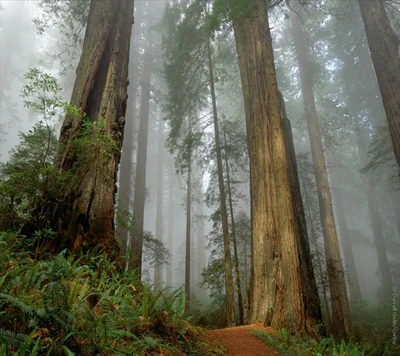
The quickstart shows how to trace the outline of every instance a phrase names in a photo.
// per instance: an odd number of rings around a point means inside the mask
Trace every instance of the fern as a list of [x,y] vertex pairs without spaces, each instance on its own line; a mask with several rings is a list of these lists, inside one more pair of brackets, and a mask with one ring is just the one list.
[[2,329],[0,329],[0,338],[3,344],[8,345],[18,346],[23,345],[23,343],[27,340],[29,336],[27,334],[21,333],[16,333],[10,330]]

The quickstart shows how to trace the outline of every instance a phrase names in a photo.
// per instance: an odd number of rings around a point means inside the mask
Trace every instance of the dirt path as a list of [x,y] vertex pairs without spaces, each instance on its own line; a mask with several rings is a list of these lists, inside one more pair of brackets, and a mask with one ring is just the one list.
[[216,343],[220,341],[226,349],[228,356],[280,356],[280,354],[275,351],[259,338],[253,334],[253,331],[258,330],[264,331],[268,333],[272,333],[271,329],[265,327],[261,324],[251,324],[253,325],[242,326],[222,329],[207,331],[209,341]]

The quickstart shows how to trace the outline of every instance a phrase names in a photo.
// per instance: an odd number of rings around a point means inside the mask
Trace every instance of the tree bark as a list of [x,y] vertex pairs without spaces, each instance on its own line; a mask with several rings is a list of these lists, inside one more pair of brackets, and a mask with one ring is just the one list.
[[385,10],[383,0],[359,0],[359,4],[373,63],[377,78],[392,140],[395,156],[398,164],[400,167],[400,60],[399,51],[400,39],[391,26]]
[[[114,210],[117,172],[123,138],[127,97],[129,50],[131,31],[133,20],[133,1],[122,0],[118,1],[92,1],[91,5],[81,58],[77,70],[77,75],[71,99],[71,105],[75,106],[93,122],[104,121],[103,131],[120,150],[110,156],[109,152],[85,152],[85,161],[90,162],[84,167],[78,167],[83,173],[80,179],[74,179],[69,191],[61,204],[54,209],[58,227],[58,232],[54,247],[58,250],[68,248],[74,253],[101,245],[108,255],[117,256],[119,248],[115,237],[114,218]],[[68,172],[76,168],[82,157],[77,157],[75,142],[81,136],[83,120],[83,116],[67,115],[62,125],[58,150],[55,162],[62,172]]]
[[295,10],[290,12],[290,17],[292,25],[296,52],[299,65],[300,77],[305,108],[307,119],[307,124],[315,173],[319,204],[322,227],[325,245],[325,252],[331,296],[332,310],[332,330],[337,338],[341,338],[348,339],[352,333],[352,327],[344,273],[336,230],[327,172],[323,150],[321,136],[318,121],[308,63],[308,51],[305,42],[305,35],[300,22],[299,13],[301,13],[301,6],[297,0],[291,3]]
[[294,213],[296,220],[295,224],[298,230],[297,232],[299,245],[299,251],[301,263],[304,292],[303,292],[307,297],[307,302],[318,314],[318,318],[321,319],[320,301],[314,271],[314,267],[312,261],[308,236],[305,214],[301,192],[299,177],[297,167],[297,163],[290,120],[287,117],[284,99],[282,94],[279,91],[280,97],[280,101],[286,153],[287,155],[290,186],[292,194]]
[[213,116],[215,137],[215,147],[217,162],[218,181],[220,202],[220,209],[222,222],[223,238],[225,270],[225,294],[226,308],[227,326],[230,327],[235,325],[234,300],[233,301],[234,291],[234,286],[232,272],[232,266],[228,226],[228,217],[226,203],[225,191],[223,173],[222,159],[220,141],[218,117],[215,92],[213,68],[212,64],[210,36],[208,36],[207,49],[210,84],[213,112]]
[[303,277],[304,269],[300,266],[303,262],[300,244],[299,229],[296,225],[297,221],[295,216],[294,197],[290,186],[289,163],[287,158],[273,55],[272,42],[269,27],[266,2],[260,0],[253,0],[247,3],[254,7],[251,16],[233,19],[245,107],[246,119],[249,135],[251,182],[252,267],[252,289],[250,299],[250,323],[263,320],[265,325],[275,328],[285,328],[292,332],[302,331],[317,335],[316,325],[320,323],[320,313],[317,306],[308,302],[307,288],[304,284],[304,280],[314,283],[309,275]]
[[135,188],[133,213],[134,219],[134,224],[131,242],[131,250],[129,253],[131,259],[132,269],[137,270],[139,276],[141,276],[142,264],[143,231],[144,227],[144,212],[145,202],[146,180],[147,152],[149,119],[150,97],[150,89],[153,67],[153,63],[151,31],[149,29],[146,35],[147,41],[144,59],[143,77],[142,86],[141,97],[140,120],[138,138],[138,144],[136,166]]

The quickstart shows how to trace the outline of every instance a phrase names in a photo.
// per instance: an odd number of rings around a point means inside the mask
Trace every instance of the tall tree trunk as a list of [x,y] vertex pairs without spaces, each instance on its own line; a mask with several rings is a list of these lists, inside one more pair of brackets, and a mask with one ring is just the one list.
[[[88,22],[80,61],[78,66],[76,79],[70,104],[76,106],[93,122],[103,121],[105,127],[101,129],[104,134],[108,135],[120,150],[122,145],[127,97],[129,50],[131,31],[133,20],[133,1],[121,0],[117,1],[91,1]],[[73,180],[73,184],[62,204],[53,209],[58,227],[58,238],[54,240],[56,249],[70,248],[72,253],[101,245],[108,255],[116,256],[119,249],[115,236],[114,219],[114,210],[117,172],[121,152],[112,153],[96,148],[96,152],[87,151],[77,157],[75,142],[81,136],[83,120],[83,116],[67,115],[62,125],[58,150],[55,163],[64,172],[70,171],[78,165],[78,170],[83,176]]]
[[[128,99],[128,105],[126,115],[126,122],[124,132],[124,139],[122,149],[120,164],[119,184],[117,205],[120,218],[122,222],[120,226],[117,226],[117,237],[119,241],[120,251],[120,255],[127,258],[127,247],[129,231],[129,226],[128,221],[130,210],[131,186],[132,182],[133,170],[134,138],[134,122],[136,115],[136,91],[137,86],[134,84],[130,92],[131,100]],[[131,82],[136,83],[136,80]]]
[[308,304],[313,306],[313,309],[317,310],[319,319],[321,318],[320,303],[314,270],[314,267],[312,261],[308,237],[306,221],[297,167],[297,163],[290,120],[288,119],[283,95],[279,91],[283,127],[286,153],[289,166],[288,166],[290,186],[293,198],[294,215],[296,219],[296,222],[299,245],[299,251],[301,263],[303,283]]
[[[204,205],[203,198],[202,183],[199,188],[199,201],[197,205],[197,209],[196,214],[198,216],[197,229],[197,279],[199,285],[202,280],[202,273],[206,266],[206,249],[205,242],[204,219]],[[204,289],[198,286],[197,294],[200,301],[203,302],[207,299],[207,294]]]
[[398,48],[400,44],[400,39],[391,26],[385,10],[383,0],[359,0],[359,4],[372,59],[376,74],[388,123],[393,145],[395,156],[398,164],[400,167],[400,58]]
[[[382,284],[387,291],[391,290],[392,284],[392,278],[386,250],[386,245],[383,233],[383,229],[381,219],[379,213],[378,202],[376,196],[375,190],[370,173],[366,172],[363,176],[363,188],[366,196],[373,234],[374,242],[378,258],[378,262]],[[354,120],[358,148],[361,168],[365,167],[369,163],[366,144],[359,124],[357,120]]]
[[330,334],[332,329],[332,324],[330,311],[329,309],[328,294],[324,277],[325,275],[323,268],[321,256],[322,252],[320,251],[315,230],[313,222],[313,217],[311,211],[310,205],[306,191],[304,180],[302,180],[305,202],[306,210],[309,217],[311,235],[316,255],[317,265],[318,271],[321,277],[322,291],[323,298],[324,302],[325,314],[327,330],[327,333]]
[[136,171],[133,214],[134,218],[134,224],[131,242],[131,250],[129,254],[131,259],[132,269],[137,270],[140,277],[141,274],[144,220],[146,181],[147,151],[149,119],[150,95],[150,87],[153,68],[152,59],[152,45],[151,32],[149,29],[146,34],[147,40],[144,60],[143,77],[141,95],[140,120],[138,138],[138,144],[136,166]]
[[[157,182],[157,200],[156,223],[156,236],[155,236],[158,241],[163,242],[163,212],[164,192],[163,185],[164,177],[163,166],[164,138],[164,122],[160,117],[159,121],[158,144],[158,159]],[[155,289],[160,289],[162,281],[162,267],[160,261],[156,261],[154,272],[154,285]]]
[[347,273],[348,273],[349,284],[350,300],[353,302],[362,302],[362,297],[360,285],[354,257],[352,244],[350,238],[345,212],[342,195],[337,184],[333,190],[333,194],[334,200],[336,204],[336,213],[338,221],[340,235],[342,243],[343,250]]
[[328,275],[331,295],[332,311],[332,330],[336,337],[348,339],[352,333],[352,327],[344,273],[336,230],[327,172],[326,167],[314,98],[312,84],[310,78],[310,70],[308,66],[309,57],[307,48],[305,42],[305,35],[300,22],[301,5],[295,0],[292,4],[294,11],[290,11],[290,17],[292,25],[296,52],[299,65],[300,77],[310,139],[311,150],[315,174],[322,227],[325,245],[325,252],[328,269]]
[[213,111],[214,128],[215,136],[215,148],[217,160],[218,181],[220,202],[220,210],[222,222],[224,252],[225,272],[225,292],[226,310],[227,326],[234,326],[235,322],[234,307],[234,286],[232,272],[232,266],[229,237],[228,224],[228,217],[226,203],[225,191],[223,173],[222,159],[220,141],[219,127],[214,82],[214,78],[211,54],[211,49],[210,36],[208,36],[207,48],[210,83]]
[[[189,142],[187,161],[187,178],[186,211],[186,243],[185,266],[185,293],[186,297],[185,312],[186,316],[190,312],[191,294],[191,280],[190,282],[191,274],[191,207],[192,185],[192,148]],[[190,115],[189,120],[189,136],[191,141],[192,129],[192,119]]]
[[[173,245],[174,223],[174,208],[175,204],[174,193],[174,184],[173,186],[174,174],[173,163],[170,158],[169,162],[168,173],[168,207],[169,205],[168,214],[168,228],[167,233],[168,245],[168,249],[172,256],[173,252]],[[173,279],[172,277],[173,271],[173,267],[172,263],[174,259],[172,257],[170,263],[167,268],[167,272],[166,283],[168,287],[171,287]]]
[[266,326],[277,328],[286,328],[291,332],[304,331],[312,334],[317,333],[316,327],[320,322],[320,307],[311,302],[315,297],[307,294],[308,287],[303,284],[306,279],[310,285],[315,283],[310,275],[303,275],[305,270],[301,267],[303,255],[300,251],[300,227],[296,226],[294,200],[300,198],[294,196],[290,187],[289,164],[287,157],[273,55],[272,42],[269,27],[266,2],[262,0],[253,0],[246,3],[254,8],[250,16],[233,19],[245,107],[246,121],[250,135],[249,143],[251,179],[252,269],[252,288],[250,306],[250,322],[263,320]]
[[231,218],[231,234],[234,252],[234,263],[236,279],[237,293],[238,297],[239,319],[239,325],[244,325],[244,312],[243,299],[241,287],[241,281],[239,264],[239,260],[237,248],[237,242],[235,224],[233,205],[231,190],[230,172],[229,167],[228,158],[228,154],[226,150],[227,144],[226,137],[226,133],[224,130],[225,157],[225,162],[226,176],[228,197],[230,214]]

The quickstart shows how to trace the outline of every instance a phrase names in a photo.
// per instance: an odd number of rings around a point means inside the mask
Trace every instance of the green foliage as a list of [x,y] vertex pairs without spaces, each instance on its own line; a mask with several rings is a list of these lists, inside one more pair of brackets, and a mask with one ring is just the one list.
[[52,29],[57,28],[60,34],[60,42],[61,46],[59,53],[55,53],[52,57],[59,59],[64,71],[68,68],[72,68],[75,64],[75,60],[80,53],[83,44],[85,29],[87,24],[90,4],[90,0],[82,0],[78,1],[72,0],[40,0],[39,5],[41,9],[40,15],[33,19],[33,23],[40,35]]
[[[22,89],[22,94],[25,106],[38,116],[40,120],[33,128],[26,133],[20,133],[20,143],[12,150],[9,161],[0,167],[0,230],[16,230],[29,220],[38,231],[42,228],[42,222],[48,217],[51,212],[47,210],[48,202],[57,197],[62,187],[65,187],[68,181],[68,174],[60,175],[53,163],[57,148],[57,139],[55,135],[54,123],[67,113],[72,113],[77,111],[61,99],[59,94],[61,89],[54,77],[36,68],[31,68],[25,76],[28,82]],[[41,216],[37,217],[38,210]]]
[[10,160],[0,167],[0,230],[14,230],[20,228],[24,222],[30,219],[35,210],[39,207],[44,211],[49,198],[53,197],[63,183],[52,163],[57,147],[57,141],[52,129],[40,122],[26,133],[20,133],[20,143],[12,150]]
[[358,344],[351,341],[347,342],[343,341],[340,343],[335,342],[335,340],[331,338],[322,338],[318,340],[310,338],[304,338],[293,336],[285,329],[280,329],[280,336],[272,336],[260,331],[254,331],[255,335],[273,347],[283,355],[294,356],[321,356],[325,355],[342,356],[358,356],[366,354],[363,347]]
[[397,299],[389,303],[372,306],[365,302],[351,304],[351,310],[354,332],[354,339],[347,342],[324,337],[317,340],[312,338],[307,338],[295,335],[291,335],[286,329],[280,329],[278,337],[270,335],[260,331],[256,331],[256,335],[272,346],[283,355],[299,356],[302,355],[334,355],[338,356],[357,355],[386,356],[399,354],[400,349],[398,345],[392,345],[393,331],[392,321],[393,319],[392,303],[399,304],[400,299],[398,296]]
[[59,95],[62,89],[58,84],[56,78],[47,73],[37,68],[30,68],[28,72],[23,77],[28,80],[28,84],[24,85],[22,91],[22,97],[30,99],[31,100],[24,100],[24,105],[35,112],[41,114],[46,118],[44,120],[54,118],[57,114],[57,110],[66,106],[66,104]]
[[180,290],[172,292],[166,291],[153,294],[151,287],[141,283],[133,272],[120,272],[118,264],[109,260],[93,251],[81,256],[71,256],[66,250],[49,260],[39,261],[32,258],[25,252],[23,243],[13,234],[0,233],[0,310],[4,311],[0,316],[0,348],[4,354],[25,355],[45,354],[50,355],[105,355],[114,354],[125,355],[129,354],[146,355],[153,354],[176,355],[207,355],[206,346],[201,343],[199,331],[190,326],[183,317],[185,302],[184,293]]
[[82,176],[84,176],[89,167],[94,164],[107,165],[114,156],[119,153],[119,149],[117,145],[110,135],[107,132],[106,124],[104,120],[101,120],[93,122],[86,117],[83,118],[81,131],[79,137],[73,141],[73,151],[76,157],[73,170],[76,179],[80,180]]
[[214,0],[213,5],[213,11],[209,18],[209,25],[212,30],[218,30],[220,26],[224,24],[228,21],[239,21],[245,18],[250,16],[255,10],[256,6],[258,6],[257,1],[231,0]]
[[372,172],[380,167],[384,167],[388,172],[388,167],[391,167],[390,177],[393,187],[396,188],[399,186],[399,180],[398,169],[396,161],[395,161],[392,143],[387,125],[383,126],[378,126],[373,134],[373,139],[369,147],[369,151],[370,159],[368,163],[361,171],[364,174]]
[[[171,258],[171,255],[169,251],[165,246],[163,242],[155,238],[150,231],[145,231],[143,235],[143,263],[152,268],[156,266],[161,265],[167,266]],[[144,273],[148,273],[145,270]]]
[[105,121],[92,122],[84,116],[80,135],[73,143],[73,147],[75,158],[73,170],[62,172],[53,164],[56,154],[58,143],[55,134],[55,123],[66,115],[81,116],[79,109],[62,100],[60,93],[61,89],[54,77],[36,68],[31,68],[25,77],[29,82],[22,88],[22,94],[25,106],[38,116],[40,120],[33,128],[26,133],[20,133],[20,142],[11,152],[11,156],[8,162],[0,166],[0,231],[16,230],[29,225],[29,235],[35,231],[43,231],[34,236],[33,240],[36,244],[36,251],[41,249],[51,236],[43,230],[52,224],[54,203],[63,200],[66,193],[76,182],[81,180],[89,167],[94,164],[108,164],[111,158],[119,152],[118,147],[106,131]]

